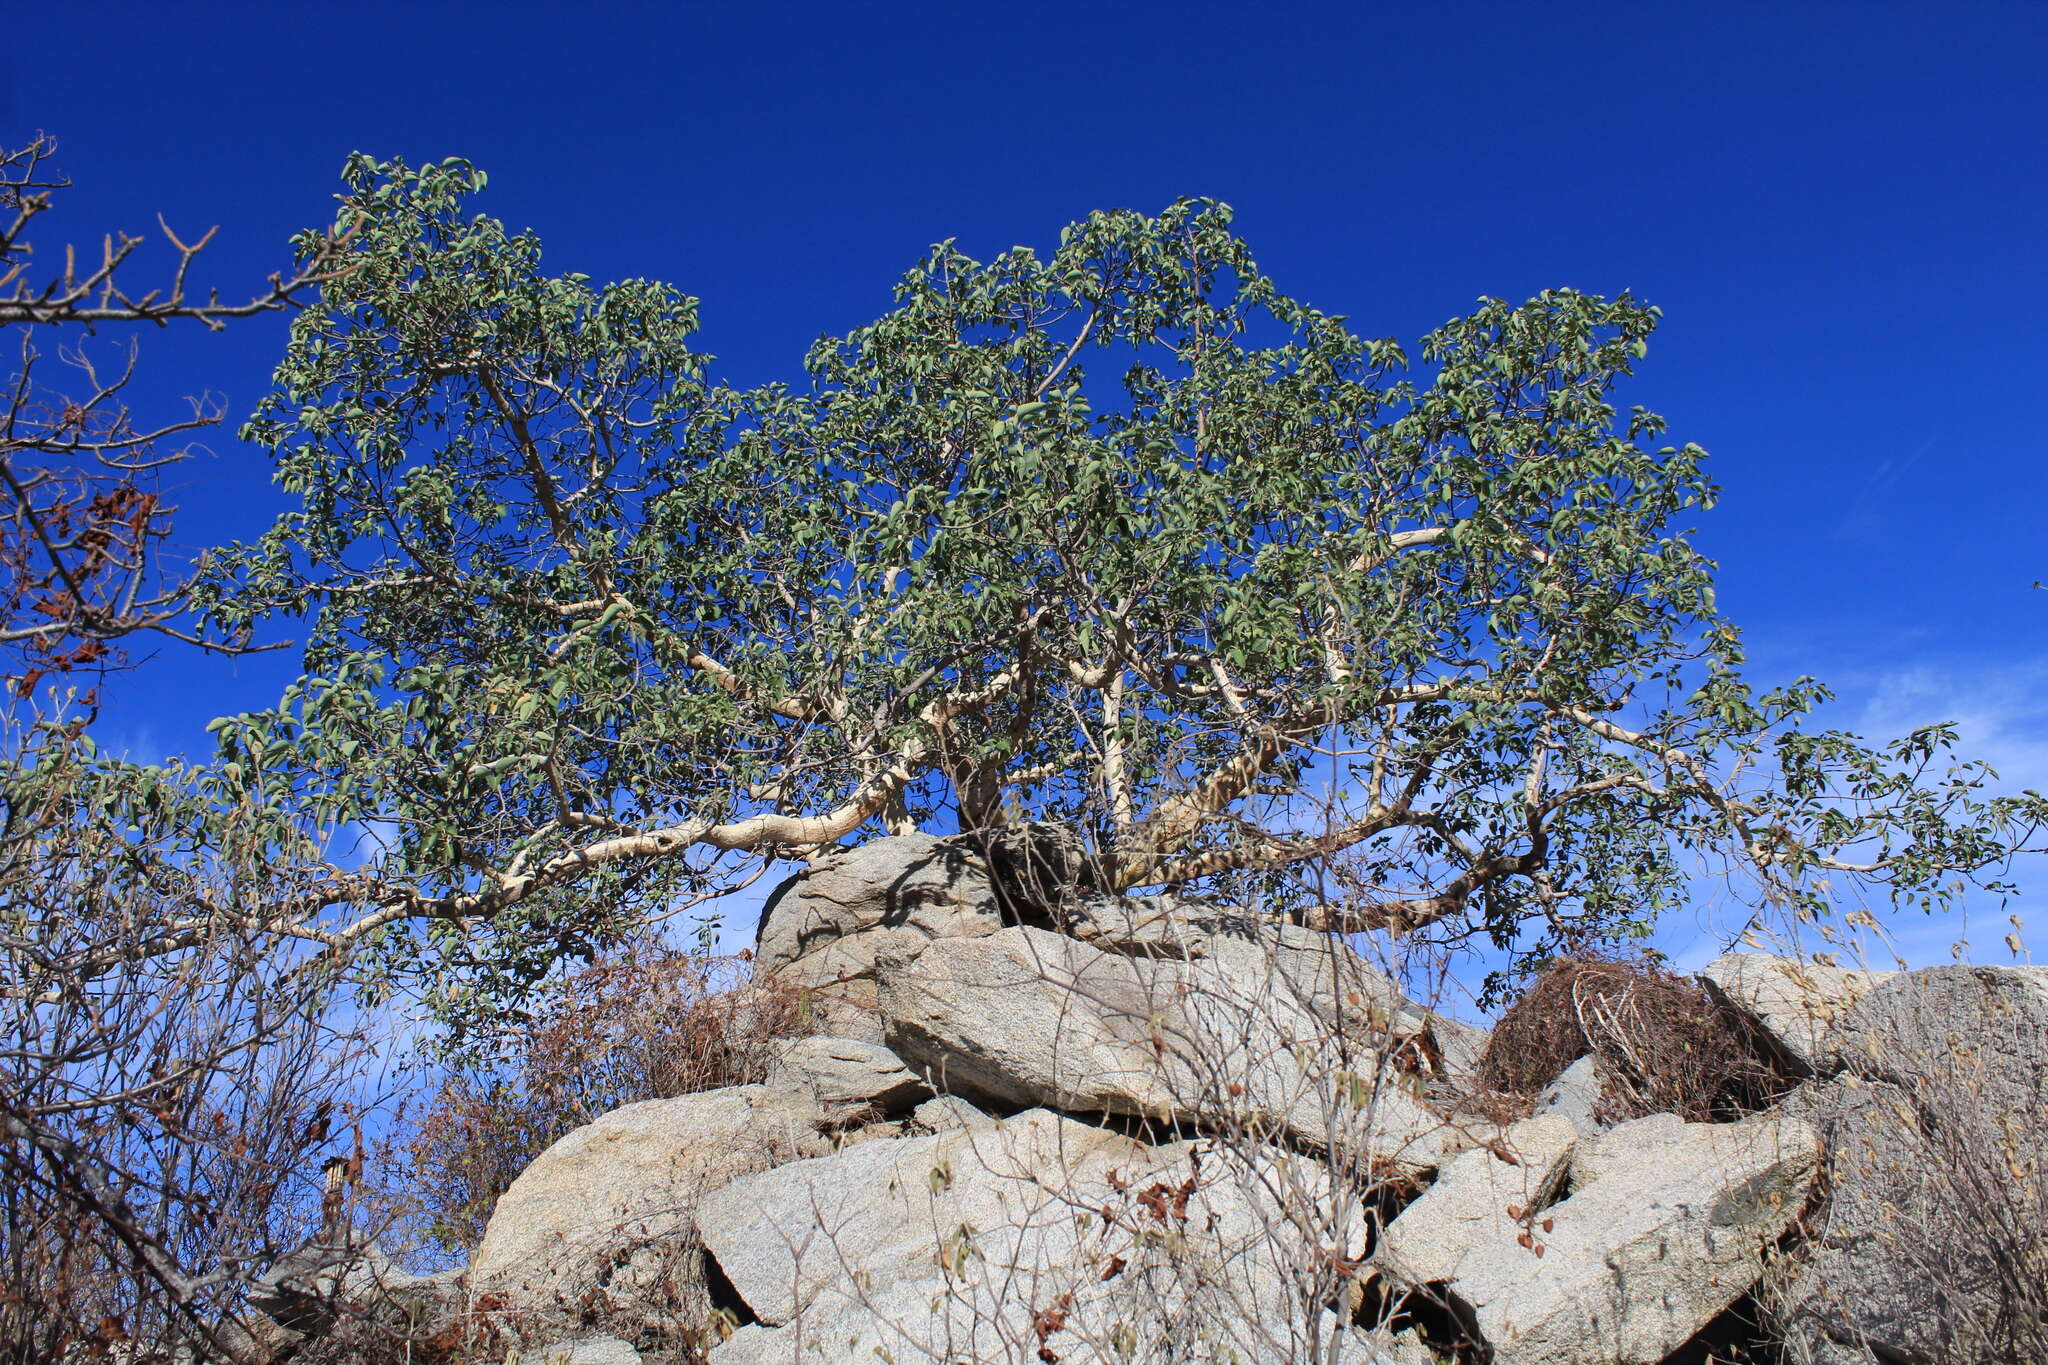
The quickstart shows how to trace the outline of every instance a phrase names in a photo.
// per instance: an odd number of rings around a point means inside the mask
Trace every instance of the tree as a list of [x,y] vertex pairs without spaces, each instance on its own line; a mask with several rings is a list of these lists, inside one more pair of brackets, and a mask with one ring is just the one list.
[[[1212,201],[1088,216],[1046,257],[1020,246],[982,263],[942,243],[905,276],[885,317],[812,349],[803,386],[722,387],[690,344],[697,302],[662,284],[543,273],[538,240],[466,210],[485,177],[459,160],[418,168],[355,157],[345,170],[343,268],[297,320],[273,391],[246,428],[302,503],[261,540],[221,552],[200,592],[213,628],[235,637],[281,617],[306,624],[306,675],[274,709],[219,721],[220,772],[281,818],[388,831],[388,848],[266,912],[336,945],[437,943],[459,961],[525,978],[615,921],[715,893],[737,855],[798,854],[867,830],[989,831],[1032,820],[1079,831],[1102,889],[1209,884],[1276,894],[1290,865],[1348,850],[1361,891],[1338,905],[1274,903],[1327,930],[1483,930],[1532,954],[1644,932],[1703,857],[1723,856],[1807,912],[1825,905],[1824,877],[1861,879],[1933,905],[2000,868],[2048,815],[2040,796],[1989,797],[1982,765],[1945,766],[1953,736],[1938,726],[1881,747],[1804,725],[1827,692],[1808,680],[1759,694],[1683,523],[1714,501],[1697,446],[1657,446],[1664,419],[1613,397],[1645,352],[1659,313],[1639,300],[1551,289],[1517,306],[1491,298],[1423,338],[1417,371],[1401,349],[1278,292]],[[1321,815],[1302,801],[1320,783],[1335,794]],[[337,236],[302,237],[307,261]]]

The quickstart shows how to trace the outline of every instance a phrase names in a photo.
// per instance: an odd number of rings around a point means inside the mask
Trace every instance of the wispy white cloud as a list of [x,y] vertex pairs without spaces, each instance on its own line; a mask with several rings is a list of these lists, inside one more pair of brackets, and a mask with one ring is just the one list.
[[1901,500],[1894,491],[1907,473],[1920,463],[1937,445],[1939,437],[1930,437],[1909,453],[1893,454],[1882,457],[1848,502],[1834,528],[1833,537],[1838,542],[1866,541],[1881,536],[1891,514],[1899,512]]
[[1894,736],[1921,725],[1951,722],[1957,727],[1959,754],[1984,761],[1998,772],[1998,791],[2048,790],[2048,656],[2006,663],[1926,662],[1880,672],[1863,679],[1855,728],[1873,738]]

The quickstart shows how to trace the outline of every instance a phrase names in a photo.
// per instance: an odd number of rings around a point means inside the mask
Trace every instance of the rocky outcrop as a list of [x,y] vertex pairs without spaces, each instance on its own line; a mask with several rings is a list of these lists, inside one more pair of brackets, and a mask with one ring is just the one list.
[[1667,1114],[1626,1123],[1580,1147],[1573,1155],[1571,1193],[1558,1203],[1526,1213],[1514,1235],[1501,1231],[1459,1259],[1446,1285],[1499,1365],[1655,1365],[1759,1281],[1767,1252],[1803,1208],[1817,1170],[1820,1149],[1811,1127],[1794,1120],[1763,1120],[1732,1124],[1685,1124]]
[[825,1036],[814,1036],[791,1040],[779,1048],[763,1084],[811,1096],[825,1107],[848,1106],[874,1110],[884,1114],[898,1114],[933,1096],[931,1091],[894,1053],[880,1043]]
[[1275,1156],[1255,1169],[1227,1162],[1188,1142],[1156,1147],[1040,1109],[971,1130],[867,1145],[740,1180],[709,1200],[698,1212],[706,1249],[758,1318],[712,1354],[714,1365],[811,1360],[1010,1359],[1015,1343],[1035,1340],[1068,1365],[1150,1358],[1170,1340],[1191,1359],[1308,1360],[1311,1347],[1349,1347],[1336,1358],[1368,1362],[1367,1339],[1298,1294],[1287,1240],[1273,1236],[1293,1211],[1330,1198],[1321,1164]]
[[1942,1358],[2019,1359],[2011,1351],[2048,1344],[2048,1322],[2024,1323],[2048,1311],[2048,1255],[2039,1231],[2048,1214],[2048,1173],[2042,1153],[2048,1131],[2048,967],[1954,967],[1900,974],[1878,985],[1843,1015],[1835,1030],[1844,1075],[1799,1097],[1829,1141],[1831,1196],[1818,1237],[1801,1258],[1779,1297],[1789,1356],[1798,1365],[1854,1365]]
[[1568,1171],[1568,1160],[1579,1135],[1567,1119],[1548,1115],[1513,1124],[1496,1143],[1459,1154],[1440,1171],[1433,1185],[1389,1225],[1373,1261],[1403,1285],[1419,1289],[1452,1279],[1465,1256],[1480,1247],[1516,1239],[1529,1226],[1525,1220],[1552,1203]]
[[1282,982],[1289,995],[1336,1033],[1376,1041],[1383,1049],[1406,1048],[1431,1074],[1453,1082],[1470,1079],[1486,1044],[1487,1032],[1413,1002],[1389,974],[1366,962],[1342,940],[1325,933],[1224,908],[1185,903],[1168,896],[1100,898],[1067,910],[1059,927],[1067,936],[1105,951],[1137,957],[1194,960],[1219,957],[1254,971],[1259,979]]
[[873,1267],[872,1276],[928,1277],[989,1250],[977,1240],[983,1232],[1012,1239],[1012,1252],[1045,1260],[1055,1247],[1064,1255],[1075,1232],[1071,1212],[1077,1201],[1106,1190],[1105,1173],[1116,1165],[1138,1166],[1150,1150],[1132,1139],[1040,1109],[998,1123],[926,1137],[872,1143],[735,1181],[706,1200],[699,1218],[705,1244],[734,1288],[764,1324],[787,1324],[822,1297],[841,1292],[844,1265]]
[[[1226,908],[1094,892],[1075,843],[1024,829],[987,842],[905,836],[827,855],[776,893],[762,919],[759,970],[806,993],[814,1034],[778,1045],[763,1083],[628,1107],[568,1135],[537,1159],[500,1201],[470,1274],[473,1308],[560,1365],[615,1365],[708,1349],[711,1365],[783,1365],[885,1359],[1113,1365],[1222,1361],[1363,1365],[1644,1365],[1705,1358],[1702,1332],[1762,1303],[1792,1365],[1882,1365],[1923,1358],[1974,1311],[1978,1268],[2006,1266],[1954,1190],[2048,1191],[2039,1163],[2048,1098],[2048,974],[2038,969],[1942,969],[1882,976],[1732,954],[1709,967],[1706,981],[1809,1080],[1768,1112],[1709,1124],[1664,1113],[1610,1127],[1601,1121],[1602,1063],[1584,1057],[1553,1078],[1529,1117],[1468,1086],[1486,1034],[1428,1010],[1340,939]],[[283,1315],[397,1269],[359,1257],[343,1267],[304,1261],[280,1268],[265,1303]]]
[[1988,1110],[2022,1115],[2037,1101],[2048,1080],[2048,966],[1942,966],[1894,976],[1847,1011],[1836,1028],[1836,1043],[1845,1067],[1861,1077],[1915,1086],[1968,1085]]
[[712,1307],[697,1258],[694,1209],[702,1198],[740,1176],[828,1149],[820,1134],[828,1119],[814,1097],[764,1086],[744,1086],[626,1106],[568,1134],[540,1155],[499,1199],[471,1266],[471,1288],[494,1303],[508,1321],[581,1321],[595,1316],[642,1332],[698,1331]]
[[1598,1117],[1604,1090],[1604,1082],[1598,1057],[1589,1053],[1574,1062],[1555,1078],[1534,1100],[1534,1113],[1538,1116],[1556,1116],[1568,1121],[1581,1136],[1594,1137],[1606,1127]]
[[910,1123],[919,1130],[928,1133],[985,1126],[998,1120],[958,1096],[942,1095],[919,1104],[910,1115]]
[[1313,1007],[1288,971],[1291,960],[1235,938],[1214,940],[1200,956],[1151,958],[1108,953],[1058,934],[1021,926],[978,938],[935,942],[909,963],[882,961],[878,997],[889,1044],[938,1089],[1006,1104],[1144,1118],[1179,1129],[1266,1133],[1311,1148],[1337,1147],[1417,1172],[1469,1139],[1419,1101],[1372,1043],[1337,1032]]
[[806,991],[818,1031],[880,1041],[880,1027],[874,1011],[874,968],[878,957],[912,958],[933,940],[991,934],[1004,926],[1001,902],[986,859],[964,841],[906,834],[827,854],[776,888],[764,904],[755,947],[757,969],[766,977]]
[[1893,973],[1845,969],[1792,958],[1753,953],[1730,953],[1717,958],[1699,975],[1721,1000],[1757,1024],[1796,1071],[1810,1076],[1835,1070],[1834,1026],[1852,1005]]

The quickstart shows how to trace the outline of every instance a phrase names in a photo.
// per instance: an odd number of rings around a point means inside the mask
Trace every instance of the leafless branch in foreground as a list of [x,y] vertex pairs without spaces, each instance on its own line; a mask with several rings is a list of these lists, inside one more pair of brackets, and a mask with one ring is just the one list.
[[0,1359],[13,1364],[102,1359],[116,1347],[132,1362],[171,1358],[243,1362],[267,1357],[261,1320],[245,1311],[246,1292],[282,1252],[318,1233],[324,1219],[321,1157],[352,1151],[355,1086],[371,1056],[364,1027],[350,1020],[329,974],[309,971],[273,938],[222,928],[169,955],[121,955],[107,972],[81,979],[63,966],[82,948],[103,952],[148,936],[200,885],[232,894],[243,871],[216,865],[190,840],[175,803],[112,799],[95,782],[66,726],[12,734],[0,780],[0,1243]]
[[[101,327],[191,322],[217,332],[233,320],[291,308],[331,273],[342,238],[240,303],[193,295],[189,279],[195,260],[213,237],[213,229],[187,243],[165,223],[161,229],[177,258],[167,285],[138,294],[125,282],[127,267],[146,239],[121,233],[105,236],[95,260],[67,247],[60,270],[38,273],[27,229],[69,182],[47,169],[56,140],[41,134],[27,146],[0,154],[0,327],[20,329],[0,414],[0,647],[20,662],[12,688],[25,697],[42,677],[115,663],[117,641],[146,633],[229,653],[251,649],[250,640],[197,633],[183,625],[190,578],[165,555],[174,510],[157,483],[160,472],[197,454],[191,436],[224,420],[224,401],[210,393],[191,400],[189,414],[161,419],[138,419],[123,398],[137,368],[135,342],[114,349],[112,365],[62,338],[96,335]],[[55,335],[54,357],[37,343]]]

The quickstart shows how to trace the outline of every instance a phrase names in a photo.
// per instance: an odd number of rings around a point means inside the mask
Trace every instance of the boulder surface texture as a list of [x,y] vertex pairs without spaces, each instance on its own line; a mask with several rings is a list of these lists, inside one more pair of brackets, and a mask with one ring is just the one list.
[[921,835],[893,836],[828,854],[775,888],[764,905],[755,947],[757,968],[765,977],[805,991],[820,1031],[880,1042],[880,1028],[874,1012],[874,970],[877,957],[911,958],[933,940],[993,933],[1005,924],[1000,899],[985,859],[964,841]]
[[1299,1289],[1288,1214],[1331,1197],[1320,1163],[1275,1156],[1255,1170],[1204,1157],[1199,1143],[1151,1145],[1041,1109],[971,1129],[863,1145],[741,1179],[707,1200],[698,1215],[706,1246],[734,1289],[759,1317],[712,1352],[712,1365],[872,1360],[1010,1360],[1017,1342],[1032,1342],[1066,1365],[1164,1359],[1253,1361],[1333,1358],[1368,1365],[1381,1351]]
[[1234,939],[1217,940],[1200,958],[1153,958],[1109,953],[1049,931],[1019,926],[981,937],[934,942],[912,962],[881,962],[878,997],[889,1045],[940,1090],[1004,1104],[1144,1118],[1176,1126],[1281,1134],[1307,1148],[1369,1154],[1414,1172],[1426,1169],[1465,1139],[1417,1098],[1381,1048],[1387,1033],[1350,1032],[1315,1009],[1315,994],[1285,969],[1301,961]]
[[1833,1034],[1835,1024],[1856,1001],[1894,973],[1846,969],[1789,958],[1757,953],[1729,953],[1706,966],[1700,977],[1717,996],[1757,1023],[1795,1069],[1808,1075],[1824,1074],[1835,1069]]
[[1932,1359],[2048,1359],[2048,1165],[2048,968],[1945,966],[1901,974],[1879,984],[1846,1012],[1835,1028],[1835,1043],[1846,1071],[1805,1101],[1828,1140],[1831,1196],[1822,1231],[1782,1295],[1788,1355],[1798,1365],[1850,1365]]
[[1802,1210],[1816,1174],[1820,1149],[1812,1128],[1796,1120],[1755,1120],[1732,1124],[1685,1124],[1672,1115],[1655,1115],[1618,1126],[1574,1150],[1569,1197],[1520,1220],[1527,1235],[1499,1233],[1459,1258],[1448,1279],[1448,1293],[1463,1305],[1498,1365],[1655,1365],[1756,1284],[1763,1274],[1765,1254]]
[[471,1288],[500,1304],[510,1318],[583,1320],[596,1307],[637,1331],[697,1330],[711,1308],[695,1250],[693,1211],[699,1199],[739,1176],[820,1151],[824,1113],[811,1096],[765,1086],[742,1086],[625,1106],[571,1132],[540,1154],[499,1199],[471,1265]]
[[1535,1117],[1510,1126],[1497,1143],[1461,1153],[1440,1170],[1433,1185],[1388,1226],[1374,1259],[1377,1265],[1403,1283],[1418,1288],[1451,1279],[1465,1255],[1479,1247],[1515,1239],[1525,1228],[1524,1218],[1550,1204],[1568,1172],[1568,1160],[1579,1135],[1569,1120],[1555,1115]]

